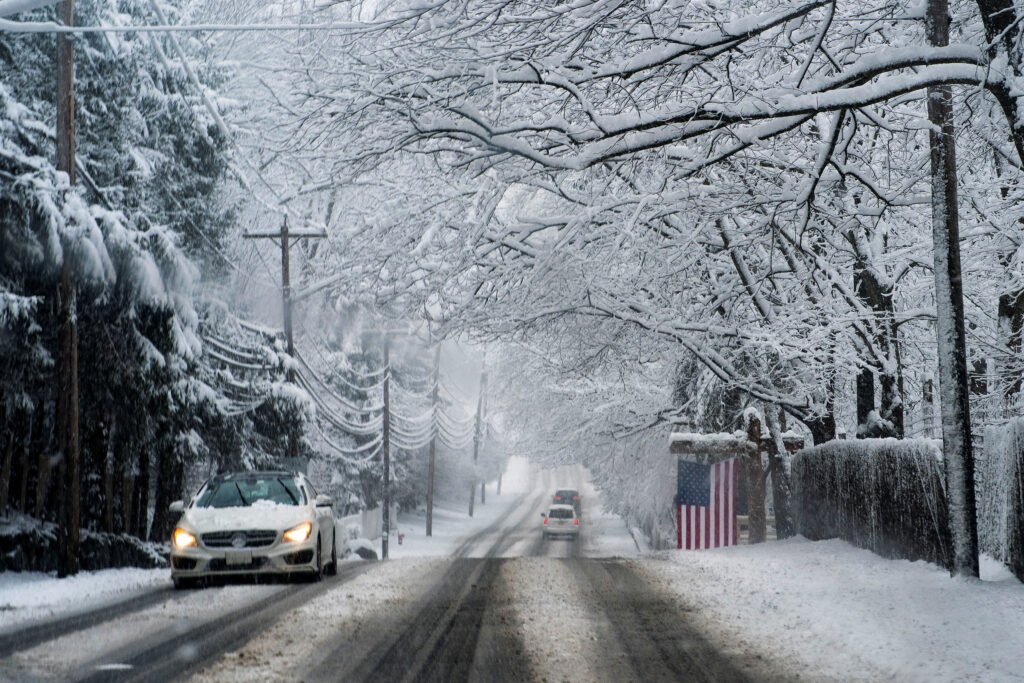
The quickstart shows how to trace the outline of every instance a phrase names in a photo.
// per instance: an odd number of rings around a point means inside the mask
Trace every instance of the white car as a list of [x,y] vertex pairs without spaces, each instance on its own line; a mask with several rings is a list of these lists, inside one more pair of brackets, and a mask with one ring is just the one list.
[[557,535],[564,535],[571,536],[575,541],[578,537],[580,528],[580,520],[572,505],[555,504],[551,506],[547,512],[540,515],[544,518],[542,536],[544,540]]
[[317,494],[304,475],[293,472],[274,471],[270,472],[245,472],[217,475],[206,482],[188,506],[179,500],[171,504],[170,511],[182,513],[171,538],[171,573],[175,587],[188,587],[207,577],[247,574],[276,574],[305,577],[317,580],[325,573],[334,574],[337,570],[336,534],[331,498]]

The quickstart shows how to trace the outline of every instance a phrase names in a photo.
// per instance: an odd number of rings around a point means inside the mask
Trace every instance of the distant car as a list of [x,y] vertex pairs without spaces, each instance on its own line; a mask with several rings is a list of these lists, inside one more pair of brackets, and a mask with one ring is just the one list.
[[571,536],[575,541],[578,537],[580,528],[580,520],[572,506],[559,504],[550,506],[548,513],[540,513],[544,519],[542,536],[545,540],[553,536],[564,535]]
[[171,573],[175,588],[189,587],[208,577],[273,574],[320,579],[324,573],[334,574],[337,570],[336,534],[331,498],[318,494],[303,474],[280,471],[266,472],[245,472],[217,475],[206,482],[188,506],[182,500],[171,503],[170,511],[182,513],[171,538]]
[[578,489],[558,489],[553,496],[553,503],[557,504],[572,505],[578,517],[581,515],[581,498]]

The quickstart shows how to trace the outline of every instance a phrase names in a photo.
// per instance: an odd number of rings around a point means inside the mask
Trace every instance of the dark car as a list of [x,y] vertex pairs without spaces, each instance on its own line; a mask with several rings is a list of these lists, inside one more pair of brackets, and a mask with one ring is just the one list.
[[577,516],[581,516],[581,498],[578,490],[574,489],[559,489],[554,493],[553,500],[553,504],[571,505]]

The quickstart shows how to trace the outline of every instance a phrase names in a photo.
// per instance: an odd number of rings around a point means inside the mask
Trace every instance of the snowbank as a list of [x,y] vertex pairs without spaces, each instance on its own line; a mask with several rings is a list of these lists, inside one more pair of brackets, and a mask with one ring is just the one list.
[[171,586],[168,569],[151,569],[123,568],[97,571],[85,571],[71,577],[59,579],[52,573],[34,572],[10,572],[0,573],[0,630],[17,624],[41,619],[82,609],[142,590],[160,586]]
[[738,647],[784,661],[794,675],[812,680],[1019,681],[1024,667],[1024,587],[999,563],[984,557],[981,580],[950,577],[946,571],[929,563],[885,559],[840,540],[813,542],[798,536],[786,541],[705,551],[663,552],[637,564],[697,618],[707,634],[726,646]]

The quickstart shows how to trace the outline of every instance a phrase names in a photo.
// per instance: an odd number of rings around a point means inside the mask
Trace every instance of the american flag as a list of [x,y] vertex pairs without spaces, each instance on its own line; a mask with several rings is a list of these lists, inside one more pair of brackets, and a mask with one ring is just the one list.
[[677,536],[679,549],[698,549],[734,545],[738,543],[738,531],[734,503],[737,475],[737,457],[710,465],[680,459],[678,463],[677,502]]

